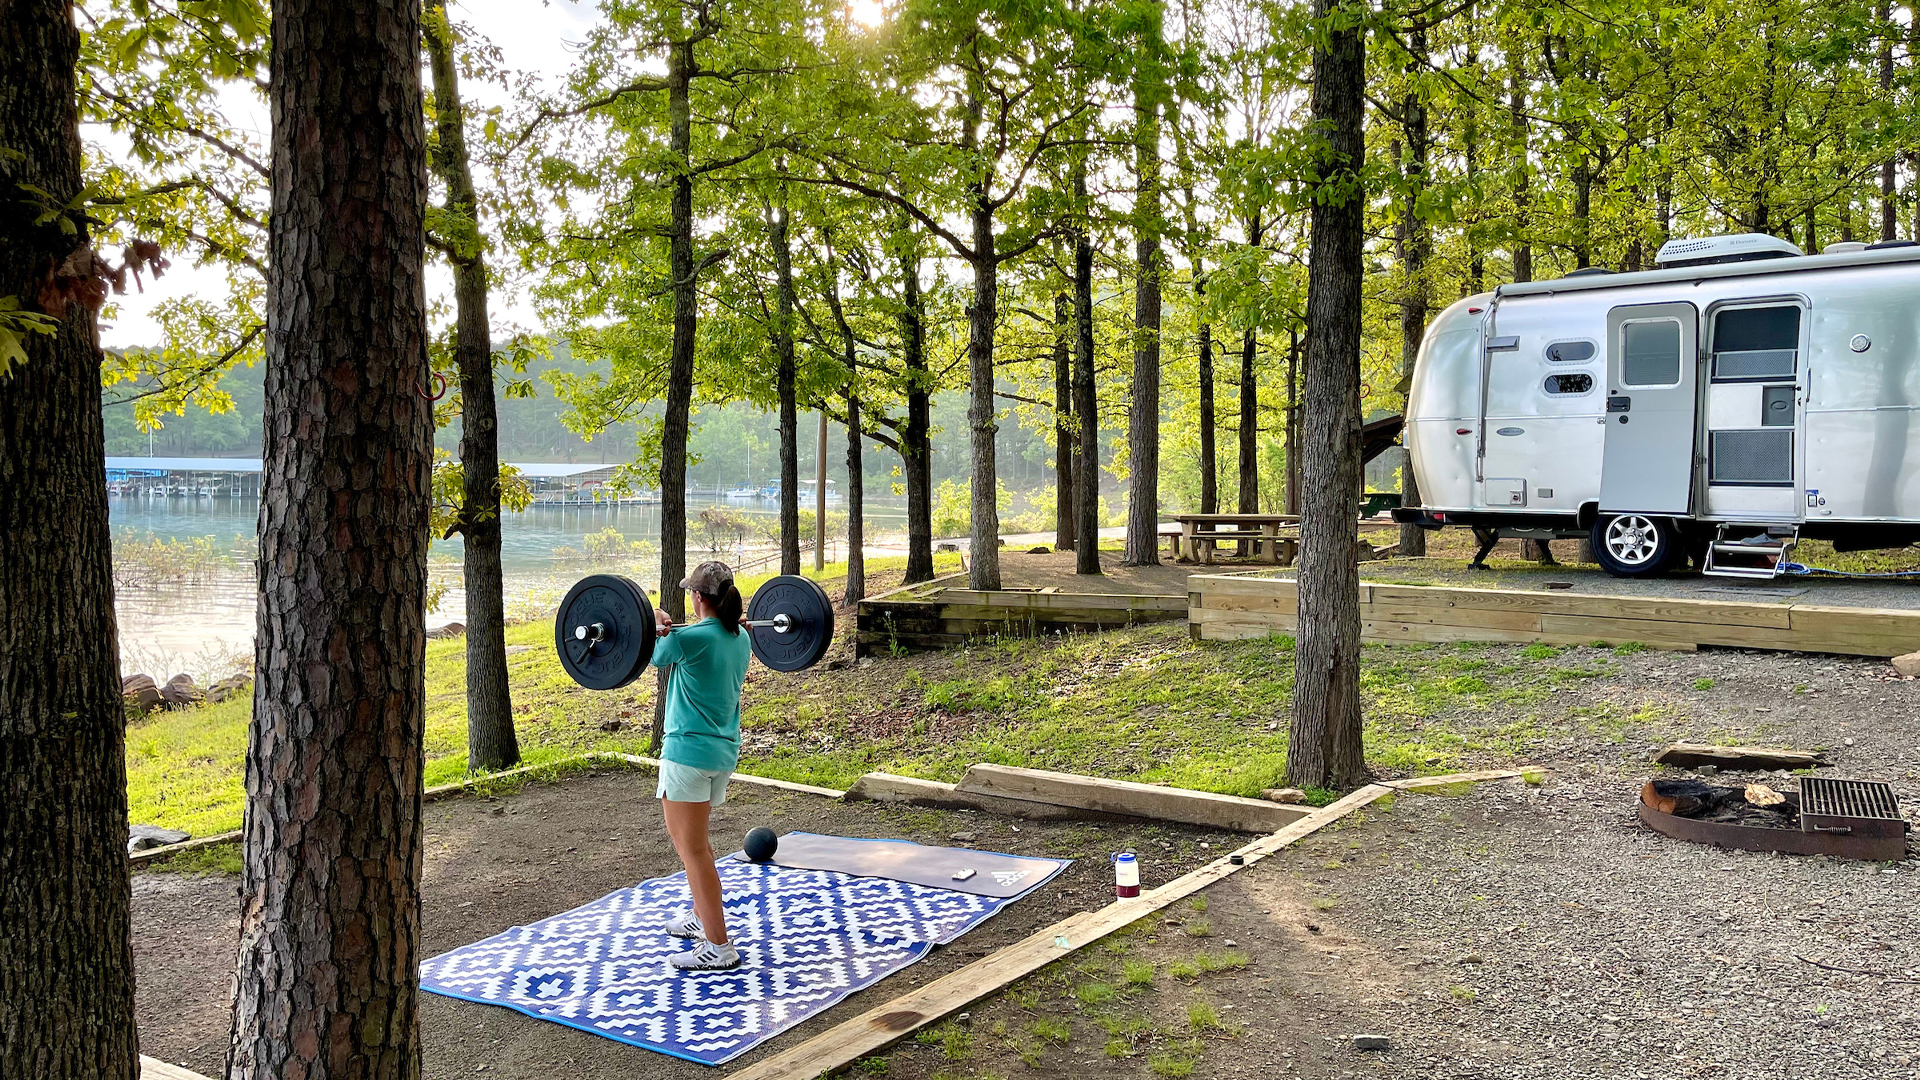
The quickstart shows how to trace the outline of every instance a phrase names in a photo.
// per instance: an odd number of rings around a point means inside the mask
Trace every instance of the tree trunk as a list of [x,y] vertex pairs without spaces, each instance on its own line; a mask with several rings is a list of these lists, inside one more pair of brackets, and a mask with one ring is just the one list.
[[969,402],[971,505],[969,585],[974,590],[998,590],[1001,584],[999,552],[995,438],[997,430],[994,388],[993,352],[997,317],[997,262],[992,214],[983,185],[977,184],[970,190],[975,258],[973,264],[974,290],[969,312]]
[[[1201,483],[1200,514],[1218,514],[1218,476],[1217,467],[1215,387],[1212,332],[1211,324],[1203,319],[1198,327],[1199,432],[1200,479]],[[1200,262],[1196,256],[1194,263],[1196,305],[1204,305],[1204,284]]]
[[1072,411],[1072,339],[1073,329],[1072,300],[1069,294],[1062,292],[1055,295],[1054,388],[1055,438],[1055,467],[1056,551],[1072,550],[1075,546],[1074,477],[1075,437]]
[[1088,218],[1086,163],[1084,157],[1076,157],[1073,166],[1075,221],[1073,232],[1073,278],[1074,329],[1073,356],[1073,409],[1076,420],[1077,450],[1075,507],[1078,518],[1075,573],[1082,575],[1102,575],[1099,557],[1099,531],[1101,524],[1099,509],[1099,424],[1095,391],[1093,304],[1093,254]]
[[[1405,195],[1396,232],[1396,244],[1406,282],[1400,313],[1401,347],[1401,394],[1403,402],[1409,401],[1410,388],[1429,313],[1428,264],[1432,249],[1432,228],[1420,215],[1418,201],[1425,188],[1430,139],[1424,97],[1416,91],[1407,93],[1402,104],[1402,125],[1407,147]],[[1415,524],[1401,524],[1397,551],[1403,556],[1425,556],[1427,532]],[[1415,28],[1409,35],[1410,58],[1406,69],[1411,82],[1421,74],[1427,62],[1426,30]],[[1415,508],[1422,503],[1410,456],[1401,469],[1402,506]]]
[[1591,196],[1593,180],[1591,169],[1584,151],[1579,151],[1580,156],[1573,167],[1571,180],[1574,188],[1572,209],[1573,219],[1573,250],[1576,268],[1588,268],[1591,264]]
[[1526,75],[1517,53],[1509,55],[1510,72],[1509,79],[1510,118],[1516,151],[1511,158],[1514,173],[1513,184],[1514,224],[1516,239],[1512,255],[1513,277],[1516,283],[1533,281],[1532,250],[1530,242],[1531,208],[1529,145],[1529,122],[1526,114],[1528,97]]
[[925,360],[924,312],[919,280],[920,258],[910,238],[901,256],[902,290],[901,332],[904,370],[906,374],[906,423],[900,437],[907,504],[908,550],[905,582],[910,584],[934,578],[931,515],[930,375]]
[[1287,407],[1284,433],[1286,470],[1283,513],[1296,516],[1300,513],[1299,488],[1300,464],[1299,419],[1300,410],[1298,369],[1300,356],[1298,331],[1291,331],[1289,337],[1287,380]]
[[[1878,58],[1878,80],[1882,102],[1893,105],[1894,68],[1893,43],[1898,30],[1892,22],[1890,0],[1879,0],[1875,14],[1880,30],[1880,46]],[[1898,239],[1897,203],[1895,199],[1896,177],[1896,158],[1891,154],[1882,162],[1880,171],[1881,213],[1880,241]]]
[[1137,129],[1135,141],[1136,205],[1136,281],[1133,362],[1128,430],[1129,452],[1129,496],[1123,565],[1158,565],[1158,508],[1162,283],[1160,179],[1160,89],[1156,57],[1161,43],[1157,2],[1152,8],[1141,46],[1142,70],[1134,86]]
[[864,565],[864,534],[863,511],[864,485],[862,457],[862,443],[859,397],[850,384],[846,392],[847,423],[848,509],[848,565],[846,591],[842,602],[851,606],[865,597]]
[[1358,25],[1340,25],[1328,16],[1335,0],[1315,0],[1314,13],[1323,26],[1313,55],[1312,118],[1325,134],[1312,208],[1309,265],[1308,335],[1303,367],[1307,410],[1302,428],[1302,539],[1298,575],[1298,627],[1293,711],[1288,751],[1287,782],[1295,786],[1346,789],[1365,781],[1359,692],[1360,630],[1355,534],[1361,466],[1360,357],[1365,198],[1357,174],[1363,163],[1364,45]]
[[314,1080],[417,1080],[421,1067],[416,1006],[419,960],[426,572],[433,416],[421,391],[428,374],[423,259],[426,183],[419,6],[397,0],[280,0],[272,10],[272,192],[264,428],[255,691],[246,772],[247,796],[236,993],[227,1069],[229,1080],[304,1077]]
[[[1238,398],[1238,480],[1237,513],[1260,513],[1257,440],[1259,424],[1258,397],[1256,376],[1257,336],[1253,328],[1242,332]],[[1258,248],[1264,235],[1264,222],[1257,211],[1246,220],[1246,231],[1249,246]],[[1285,450],[1291,463],[1293,446],[1289,428]],[[1293,386],[1289,383],[1289,407]]]
[[479,240],[477,198],[472,181],[452,35],[444,2],[436,2],[423,17],[423,40],[430,58],[438,147],[429,161],[447,190],[446,212],[461,225],[449,255],[455,286],[456,319],[454,351],[460,374],[463,496],[458,528],[462,536],[466,616],[468,767],[470,771],[507,769],[519,761],[506,665],[497,410],[493,376],[487,269]]
[[[668,108],[670,151],[680,167],[672,170],[669,225],[669,271],[672,284],[672,330],[661,440],[660,481],[661,515],[659,606],[678,622],[686,617],[685,595],[679,583],[685,578],[687,541],[686,470],[697,329],[698,298],[695,279],[690,83],[697,68],[691,39],[671,42],[668,54]],[[665,706],[670,671],[664,667],[657,671],[649,753],[657,756],[663,747]]]
[[48,270],[92,246],[86,219],[79,212],[65,215],[71,235],[54,222],[39,224],[19,185],[37,186],[54,206],[66,206],[83,188],[75,72],[81,37],[65,0],[19,0],[0,7],[0,145],[0,186],[9,204],[0,214],[0,295],[58,320],[53,333],[21,335],[26,357],[0,379],[0,622],[0,907],[0,1077],[40,1080],[136,1080],[139,1073],[130,933],[125,754],[107,503],[98,346],[93,311],[79,300],[52,311],[38,298]]
[[780,574],[797,576],[801,571],[798,493],[799,480],[797,450],[798,431],[795,350],[792,318],[796,306],[789,237],[789,215],[785,205],[767,208],[768,234],[776,271],[776,308],[770,334],[777,361],[776,379],[779,415],[780,494],[779,498]]
[[1257,452],[1258,406],[1255,364],[1257,353],[1257,338],[1254,330],[1243,331],[1240,354],[1238,400],[1238,425],[1237,500],[1236,513],[1259,513],[1258,458]]

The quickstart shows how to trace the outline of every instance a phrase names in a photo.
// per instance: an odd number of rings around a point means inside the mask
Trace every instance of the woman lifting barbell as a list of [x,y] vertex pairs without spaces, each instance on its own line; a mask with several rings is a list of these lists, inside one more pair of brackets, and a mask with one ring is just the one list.
[[728,780],[737,763],[740,740],[740,697],[751,653],[748,634],[741,629],[743,602],[730,570],[723,562],[702,562],[680,585],[689,592],[696,622],[676,628],[665,610],[654,611],[658,638],[650,660],[655,667],[675,666],[666,688],[663,741],[657,791],[669,835],[686,872],[693,908],[669,921],[667,933],[697,941],[693,949],[669,957],[673,966],[683,970],[724,970],[738,966],[741,957],[726,933],[720,882],[709,837],[710,810],[723,804]]

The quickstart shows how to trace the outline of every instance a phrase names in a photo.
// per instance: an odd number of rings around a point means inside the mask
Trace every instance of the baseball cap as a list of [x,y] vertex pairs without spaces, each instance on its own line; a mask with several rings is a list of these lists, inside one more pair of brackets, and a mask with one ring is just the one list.
[[682,589],[691,589],[707,596],[719,596],[734,582],[733,571],[724,563],[716,561],[707,561],[696,566],[681,583]]

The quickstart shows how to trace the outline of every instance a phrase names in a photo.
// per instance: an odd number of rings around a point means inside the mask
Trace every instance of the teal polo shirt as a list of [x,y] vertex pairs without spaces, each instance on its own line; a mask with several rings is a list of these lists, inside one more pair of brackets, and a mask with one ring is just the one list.
[[657,667],[675,665],[667,686],[662,756],[665,760],[705,771],[731,771],[736,767],[740,741],[740,697],[751,653],[748,630],[742,626],[737,634],[729,634],[717,619],[707,618],[659,637],[650,662]]

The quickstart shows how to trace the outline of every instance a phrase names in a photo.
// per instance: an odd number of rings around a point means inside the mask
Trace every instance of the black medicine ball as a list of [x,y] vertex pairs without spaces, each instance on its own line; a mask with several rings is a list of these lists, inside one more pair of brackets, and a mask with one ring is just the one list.
[[771,829],[764,827],[756,827],[746,834],[744,842],[744,851],[748,858],[755,862],[765,863],[773,859],[778,845],[778,838]]

